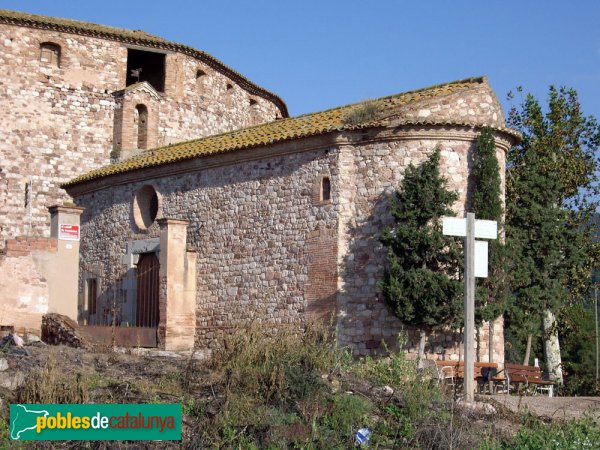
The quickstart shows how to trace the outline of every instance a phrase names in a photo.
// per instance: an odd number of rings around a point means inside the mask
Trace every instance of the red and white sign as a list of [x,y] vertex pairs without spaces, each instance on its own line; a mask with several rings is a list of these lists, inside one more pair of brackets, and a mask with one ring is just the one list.
[[60,224],[59,233],[59,240],[68,240],[79,241],[80,237],[80,230],[79,225],[67,224]]

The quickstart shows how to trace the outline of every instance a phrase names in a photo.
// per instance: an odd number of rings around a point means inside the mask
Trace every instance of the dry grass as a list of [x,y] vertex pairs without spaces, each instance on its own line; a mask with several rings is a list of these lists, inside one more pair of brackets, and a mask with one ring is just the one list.
[[[274,328],[257,319],[244,326],[238,327],[225,341],[221,349],[215,351],[209,363],[210,369],[225,377],[228,391],[233,388],[244,391],[259,392],[268,401],[285,401],[286,396],[298,388],[309,388],[296,386],[301,380],[294,380],[295,374],[311,374],[318,377],[340,367],[340,352],[335,347],[334,339],[330,331],[325,325],[318,323],[308,323],[301,327],[280,325]],[[317,382],[314,380],[305,380],[302,384]]]
[[376,101],[368,101],[347,112],[343,118],[343,122],[348,125],[358,125],[370,122],[376,118],[380,108]]
[[47,404],[56,403],[85,403],[89,402],[88,386],[85,381],[82,373],[67,373],[57,364],[57,357],[55,349],[49,349],[45,363],[42,365],[33,369],[26,378],[23,386],[17,391],[17,398],[19,403],[28,403],[32,404],[37,403]]
[[[29,361],[31,371],[24,386],[5,402],[48,403],[181,403],[183,413],[183,443],[150,442],[114,443],[42,443],[30,448],[147,448],[151,449],[178,448],[352,448],[356,429],[367,426],[372,430],[371,448],[477,448],[483,445],[486,449],[508,448],[517,428],[505,429],[508,421],[518,428],[518,418],[506,417],[501,411],[491,418],[470,411],[460,410],[428,374],[416,370],[414,361],[405,360],[403,351],[389,353],[387,358],[353,360],[349,354],[337,348],[331,328],[321,323],[276,327],[263,320],[255,319],[234,329],[208,361],[199,361],[194,358],[152,358],[114,353],[93,353],[65,347],[32,348],[32,358],[19,358],[23,363]],[[522,433],[521,440],[537,440],[542,432],[529,426],[534,434]],[[582,426],[568,430],[576,439],[592,428]],[[0,435],[9,421],[6,411],[0,423]],[[383,385],[390,385],[395,391],[390,395]],[[0,436],[0,448],[6,443]]]

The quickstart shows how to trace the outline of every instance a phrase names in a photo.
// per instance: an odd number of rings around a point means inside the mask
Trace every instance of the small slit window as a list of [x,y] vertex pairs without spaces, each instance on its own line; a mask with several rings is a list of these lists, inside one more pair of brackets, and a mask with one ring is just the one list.
[[196,73],[195,81],[196,83],[196,89],[199,93],[203,93],[204,91],[206,78],[207,76],[206,72],[200,69],[198,69]]
[[233,88],[234,88],[233,84],[227,82],[226,87],[225,104],[228,108],[233,106],[233,100],[234,94],[233,96],[234,91]]
[[61,48],[58,44],[47,42],[40,44],[40,61],[43,65],[51,67],[60,67],[61,52]]
[[323,177],[321,183],[321,196],[320,200],[323,201],[327,201],[331,200],[331,182],[329,177]]
[[26,208],[30,205],[31,199],[31,182],[26,182],[24,188],[24,207]]
[[256,98],[250,97],[249,100],[249,118],[250,122],[249,123],[253,125],[261,122],[261,115],[259,109],[259,104]]
[[142,104],[138,104],[135,109],[134,124],[136,128],[137,139],[136,140],[137,149],[146,149],[148,145],[148,110],[146,106]]

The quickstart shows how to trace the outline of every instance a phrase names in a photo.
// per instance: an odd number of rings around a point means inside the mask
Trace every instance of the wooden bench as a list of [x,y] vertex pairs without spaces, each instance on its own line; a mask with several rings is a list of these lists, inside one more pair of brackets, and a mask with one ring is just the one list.
[[555,384],[553,381],[545,380],[542,377],[541,369],[539,367],[507,363],[505,365],[505,370],[508,381],[509,393],[512,384],[521,385],[525,384],[525,389],[529,389],[530,385],[534,387],[534,393],[542,390],[547,391],[549,397],[553,397],[553,389]]
[[[485,387],[485,383],[488,383],[490,393],[495,392],[497,384],[507,385],[507,378],[501,374],[502,372],[499,368],[497,363],[489,362],[474,362],[474,378],[478,383],[480,390]],[[464,379],[464,361],[457,361],[437,360],[436,365],[438,369],[439,377],[441,381],[449,381],[453,386],[456,380],[460,380]]]

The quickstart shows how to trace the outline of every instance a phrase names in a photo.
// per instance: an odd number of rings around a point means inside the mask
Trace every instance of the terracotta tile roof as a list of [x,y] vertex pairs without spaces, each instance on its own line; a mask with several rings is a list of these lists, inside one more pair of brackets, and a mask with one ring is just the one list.
[[277,105],[284,118],[288,116],[287,106],[282,99],[275,94],[255,84],[239,73],[207,53],[182,44],[175,43],[153,35],[140,30],[132,30],[113,27],[81,21],[37,15],[0,9],[0,23],[69,33],[116,41],[139,46],[168,50],[185,54],[201,61],[235,81],[243,88],[249,92],[271,101]]
[[[486,82],[483,77],[462,80],[345,106],[291,118],[282,119],[252,127],[145,151],[128,159],[89,172],[62,185],[63,189],[80,183],[103,177],[205,156],[262,146],[295,139],[324,134],[329,132],[383,126],[388,123],[389,111],[398,111],[398,107],[406,106],[419,101],[450,94]],[[472,126],[474,124],[455,122],[438,122],[414,121],[409,124],[442,125],[446,124]],[[371,114],[366,113],[363,122],[352,122],[352,117],[361,117],[360,113],[368,109],[368,105],[375,105]],[[511,134],[512,130],[502,129]]]

